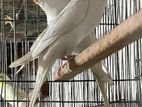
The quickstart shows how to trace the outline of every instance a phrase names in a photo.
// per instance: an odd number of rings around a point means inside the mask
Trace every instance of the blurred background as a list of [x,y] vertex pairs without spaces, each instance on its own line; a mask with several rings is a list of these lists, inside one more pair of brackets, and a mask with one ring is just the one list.
[[[28,93],[33,89],[37,67],[37,60],[32,61],[27,64],[17,76],[14,75],[18,68],[11,69],[8,67],[11,62],[27,53],[38,35],[42,32],[47,25],[46,22],[46,17],[44,13],[39,6],[35,4],[32,0],[0,0],[0,70],[5,73],[11,78],[15,85],[14,86],[15,88],[20,86],[24,90]],[[102,61],[106,64],[107,69],[114,81],[114,85],[110,86],[107,86],[107,93],[110,103],[114,107],[142,107],[142,45],[142,40],[140,39],[136,41],[110,56]],[[53,67],[52,72],[50,72],[48,76],[49,86],[49,96],[45,100],[41,100],[37,106],[38,107],[84,107],[104,107],[104,103],[99,90],[91,72],[88,69],[88,72],[85,71],[78,75],[70,81],[58,82],[53,82],[53,77],[54,73],[62,63],[59,59]],[[103,37],[107,32],[109,32],[122,22],[132,15],[139,11],[142,6],[142,0],[108,0],[107,5],[104,12],[104,15],[99,25],[91,33],[99,39]],[[10,105],[6,103],[7,101],[0,98],[0,107],[10,107]],[[26,100],[28,104],[28,96]]]

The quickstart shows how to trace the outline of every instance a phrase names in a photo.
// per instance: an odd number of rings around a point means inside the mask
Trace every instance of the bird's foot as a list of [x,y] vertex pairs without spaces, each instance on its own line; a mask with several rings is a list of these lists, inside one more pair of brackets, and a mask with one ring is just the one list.
[[61,72],[63,68],[68,64],[66,63],[64,63],[63,66],[60,66],[57,72],[58,74],[58,76],[62,76],[62,73]]
[[71,69],[70,71],[69,63],[67,62],[65,63],[61,66],[58,68],[57,72],[55,72],[54,77],[55,80],[58,80],[62,78],[62,76],[72,71]]
[[70,69],[69,62],[77,55],[70,55],[68,56],[64,56],[60,58],[64,61],[65,61],[63,65],[59,67],[57,71],[56,71],[54,75],[54,79],[61,79],[63,75],[68,73],[73,71]]

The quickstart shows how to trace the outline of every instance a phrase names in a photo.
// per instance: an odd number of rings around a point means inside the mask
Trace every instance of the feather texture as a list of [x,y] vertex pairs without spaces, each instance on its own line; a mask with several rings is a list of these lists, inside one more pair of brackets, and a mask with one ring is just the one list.
[[[34,104],[38,95],[40,88],[44,81],[46,77],[47,72],[49,72],[52,66],[56,59],[66,55],[66,56],[70,55],[77,46],[87,35],[96,25],[98,25],[100,19],[101,19],[103,11],[105,6],[106,0],[70,0],[69,2],[61,12],[56,17],[49,21],[49,25],[47,30],[47,27],[46,29],[38,38],[31,49],[30,53],[30,60],[33,60],[35,58],[39,58],[39,62],[37,74],[35,87],[33,91],[33,96],[32,94],[30,105],[29,107],[34,107]],[[45,0],[41,0],[37,3],[39,4],[46,13],[47,16],[48,14],[46,8],[42,7],[42,3]],[[12,65],[16,66],[15,62],[11,64],[11,67],[13,67]],[[43,4],[48,4],[48,1],[44,3]],[[24,61],[24,62],[29,61],[29,59],[28,59]],[[54,15],[51,16],[54,17]],[[21,63],[24,64],[23,62]],[[21,64],[16,64],[19,65]]]

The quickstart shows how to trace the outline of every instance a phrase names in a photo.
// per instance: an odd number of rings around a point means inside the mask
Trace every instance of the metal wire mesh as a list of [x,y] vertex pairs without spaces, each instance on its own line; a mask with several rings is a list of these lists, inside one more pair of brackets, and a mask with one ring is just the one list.
[[[18,68],[11,69],[8,67],[11,62],[27,53],[29,51],[30,47],[38,35],[46,26],[46,18],[44,12],[36,5],[30,0],[0,0],[0,7],[1,7],[0,11],[1,15],[0,26],[0,70],[5,73],[11,78],[14,85],[15,89],[19,86],[28,93],[32,89],[34,84],[37,67],[37,60],[32,61],[27,64],[22,71],[23,71],[16,76],[14,75]],[[141,39],[131,44],[107,58],[104,61],[108,69],[108,71],[111,75],[114,81],[114,85],[110,86],[107,86],[107,91],[110,102],[113,107],[141,107],[142,105],[142,59],[141,61],[142,55],[142,44]],[[53,71],[48,74],[49,78],[48,79],[50,84],[49,95],[45,100],[41,100],[37,106],[40,107],[47,107],[45,106],[54,107],[65,107],[63,106],[72,107],[105,107],[100,93],[93,76],[90,71],[82,73],[70,81],[60,82],[53,82],[53,75],[56,70],[61,63],[61,61],[57,61],[52,70]],[[99,26],[94,30],[95,33],[98,38],[102,38],[105,33],[109,32],[123,21],[138,11],[142,6],[142,0],[108,0],[106,8],[104,12],[104,16],[101,21]],[[4,100],[1,97],[0,104],[1,107],[9,107],[8,101]],[[28,95],[26,101],[28,104]],[[18,102],[16,100],[10,102]],[[9,16],[12,18],[5,18]],[[3,82],[8,82],[7,80]]]

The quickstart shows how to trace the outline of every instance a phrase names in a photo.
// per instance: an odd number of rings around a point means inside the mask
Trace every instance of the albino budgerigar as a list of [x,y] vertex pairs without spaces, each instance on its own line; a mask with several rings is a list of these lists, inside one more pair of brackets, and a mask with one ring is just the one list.
[[[31,48],[30,52],[26,55],[20,59],[17,60],[10,65],[10,67],[14,67],[25,64],[27,62],[36,58],[38,58],[39,59],[38,64],[38,69],[36,78],[36,82],[35,86],[29,107],[34,107],[35,102],[39,92],[41,86],[45,80],[47,72],[49,71],[57,58],[60,58],[64,56],[70,56],[73,51],[77,46],[87,35],[95,26],[97,26],[102,16],[103,11],[106,3],[108,1],[104,0],[70,0],[70,1],[65,7],[57,16],[48,27],[43,32],[36,42],[36,47],[34,44],[34,48]],[[40,0],[39,3],[43,1],[41,0]]]
[[[67,4],[70,0],[58,0],[58,3],[57,0],[43,0],[40,2],[36,1],[45,12],[47,16],[47,21],[49,26],[50,25],[59,13]],[[98,85],[101,91],[102,95],[103,96],[106,107],[109,107],[109,101],[108,101],[106,92],[105,87],[105,83],[108,82],[110,84],[112,84],[112,80],[110,76],[110,75],[105,72],[106,71],[104,66],[101,62],[97,64],[92,67],[91,69],[94,75],[96,80],[97,80]],[[79,53],[89,46],[93,43],[97,41],[97,37],[96,39],[94,35],[89,34],[88,36],[81,41],[77,47],[74,52],[77,53]],[[104,68],[104,69],[102,69],[102,65]]]
[[24,90],[22,90],[19,86],[18,88],[14,86],[14,83],[10,81],[12,80],[5,74],[3,73],[0,73],[0,94],[4,100],[9,101],[7,102],[13,106],[11,107],[25,107],[23,106],[18,106],[16,105],[20,102],[15,102],[19,100],[19,101],[23,100],[26,96],[26,94]]
[[[59,13],[67,4],[70,0],[59,0],[57,3],[57,0],[42,0],[42,2],[38,2],[36,1],[45,12],[47,16],[47,21],[48,25],[50,25]],[[110,84],[112,84],[112,80],[109,74],[108,74],[104,71],[108,71],[107,70],[102,69],[102,66],[104,66],[101,62],[97,64],[92,67],[91,69],[97,82],[102,94],[102,96],[103,96],[106,107],[109,107],[109,101],[108,101],[106,92],[105,87],[105,83],[108,82]],[[96,39],[94,35],[89,34],[88,36],[81,41],[77,47],[74,52],[77,53],[79,53],[89,46],[93,43],[97,41],[97,37]],[[38,38],[41,38],[42,34],[41,36]]]

